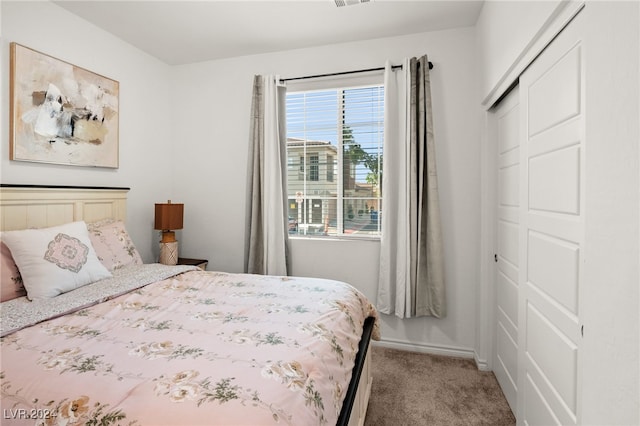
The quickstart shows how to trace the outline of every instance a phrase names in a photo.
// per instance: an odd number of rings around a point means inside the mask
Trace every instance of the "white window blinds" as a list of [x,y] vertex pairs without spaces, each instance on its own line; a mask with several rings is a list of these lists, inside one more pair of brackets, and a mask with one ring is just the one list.
[[381,177],[383,156],[384,114],[384,86],[379,84],[365,86],[292,92],[288,92],[286,102],[287,117],[288,197],[289,232],[294,235],[359,236],[380,236],[380,225],[379,214],[382,202]]

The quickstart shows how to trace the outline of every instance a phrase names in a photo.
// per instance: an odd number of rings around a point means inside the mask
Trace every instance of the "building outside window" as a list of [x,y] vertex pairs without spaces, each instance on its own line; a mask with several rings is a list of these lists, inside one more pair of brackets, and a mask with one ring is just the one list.
[[287,93],[287,163],[289,232],[293,235],[341,236],[377,236],[381,235],[380,220],[382,171],[384,122],[384,87],[380,84],[355,87],[343,87],[334,89],[291,91]]

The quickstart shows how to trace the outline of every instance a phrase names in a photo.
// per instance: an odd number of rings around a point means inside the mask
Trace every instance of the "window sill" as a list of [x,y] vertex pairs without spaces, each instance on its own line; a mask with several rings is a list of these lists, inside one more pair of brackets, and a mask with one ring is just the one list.
[[380,242],[381,236],[348,235],[332,236],[301,235],[289,235],[289,240],[302,240],[325,241],[363,241]]

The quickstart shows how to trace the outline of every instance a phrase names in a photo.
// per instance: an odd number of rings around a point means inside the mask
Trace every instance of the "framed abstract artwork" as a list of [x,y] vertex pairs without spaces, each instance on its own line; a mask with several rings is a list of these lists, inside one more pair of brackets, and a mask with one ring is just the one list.
[[119,82],[18,44],[10,43],[10,159],[15,160],[81,166],[117,168],[119,160]]

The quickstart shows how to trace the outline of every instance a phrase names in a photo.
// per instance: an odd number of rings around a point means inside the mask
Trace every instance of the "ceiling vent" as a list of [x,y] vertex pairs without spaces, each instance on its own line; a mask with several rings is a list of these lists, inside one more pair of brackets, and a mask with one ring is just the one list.
[[363,3],[368,3],[372,0],[334,0],[336,5],[338,7],[355,5]]

